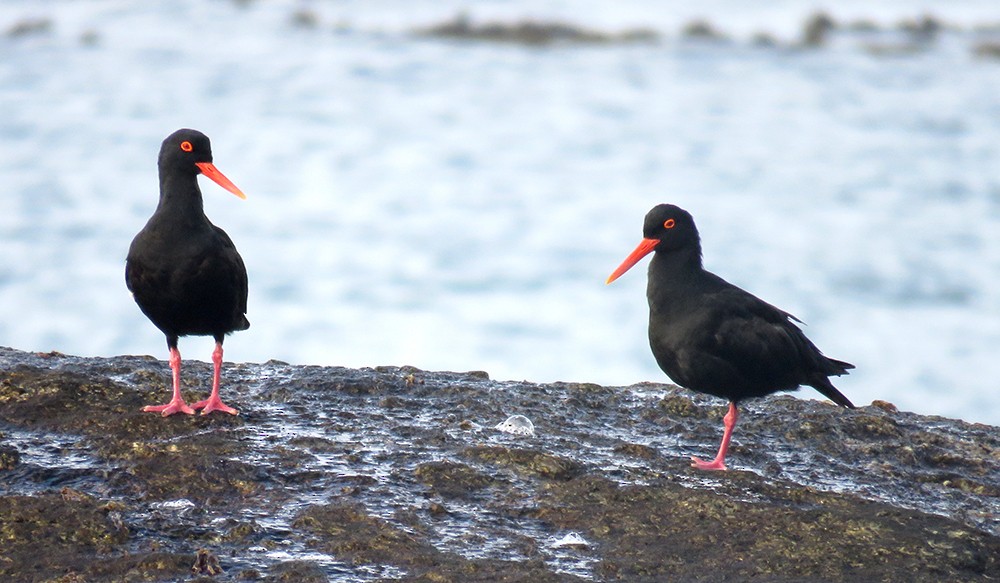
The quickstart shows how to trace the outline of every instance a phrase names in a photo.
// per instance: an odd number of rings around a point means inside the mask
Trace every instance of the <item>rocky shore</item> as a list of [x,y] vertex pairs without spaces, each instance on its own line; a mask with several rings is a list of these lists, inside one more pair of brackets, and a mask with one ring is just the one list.
[[[819,401],[780,396],[750,403],[735,436],[729,473],[704,473],[689,468],[687,455],[710,455],[717,444],[724,404],[661,383],[614,387],[575,383],[498,382],[482,372],[428,372],[409,367],[358,369],[281,364],[226,364],[223,398],[242,414],[162,418],[139,410],[168,396],[167,363],[150,357],[85,358],[0,349],[0,581],[533,581],[996,581],[1000,572],[1000,428],[896,411],[888,402],[847,411]],[[184,368],[187,397],[208,393],[210,367],[193,361]],[[516,413],[533,421],[535,434],[504,433],[495,426]]]

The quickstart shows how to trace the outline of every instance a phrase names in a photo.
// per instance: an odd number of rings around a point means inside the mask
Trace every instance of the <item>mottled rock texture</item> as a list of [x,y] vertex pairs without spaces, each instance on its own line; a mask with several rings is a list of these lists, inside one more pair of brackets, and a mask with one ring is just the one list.
[[[169,366],[151,357],[86,358],[0,349],[0,581],[406,581],[537,582],[560,581],[993,581],[1000,572],[1000,428],[899,412],[886,402],[847,411],[823,402],[779,396],[748,403],[736,433],[727,473],[703,473],[689,467],[688,455],[710,455],[717,446],[725,404],[662,383],[615,387],[573,383],[497,382],[484,373],[425,372],[411,367],[343,368],[264,363],[225,365],[223,395],[242,415],[160,417],[139,411],[143,405],[163,401],[168,392]],[[210,388],[210,365],[190,361],[184,368],[185,397],[201,398]],[[494,427],[514,413],[530,417],[535,436],[504,435]]]

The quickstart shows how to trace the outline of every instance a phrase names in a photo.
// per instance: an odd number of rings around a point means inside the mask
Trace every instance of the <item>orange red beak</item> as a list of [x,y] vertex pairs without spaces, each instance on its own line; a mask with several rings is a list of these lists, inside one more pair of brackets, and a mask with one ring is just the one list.
[[653,251],[660,242],[658,239],[650,239],[644,238],[640,243],[626,258],[612,274],[606,279],[606,284],[609,284],[615,280],[627,271],[648,254]]
[[246,195],[231,181],[224,175],[210,162],[195,162],[196,165],[206,177],[212,180],[225,189],[242,199],[246,199]]

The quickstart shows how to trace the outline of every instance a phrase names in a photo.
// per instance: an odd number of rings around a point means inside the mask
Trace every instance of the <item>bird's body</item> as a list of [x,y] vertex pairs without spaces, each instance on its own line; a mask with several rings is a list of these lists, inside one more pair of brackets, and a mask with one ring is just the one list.
[[[179,412],[193,414],[193,409],[202,408],[204,413],[219,410],[235,414],[235,409],[225,406],[218,397],[219,371],[222,359],[222,345],[225,335],[250,327],[246,317],[248,282],[244,263],[228,235],[210,222],[204,213],[197,175],[202,172],[241,198],[243,194],[214,167],[208,138],[195,130],[178,130],[164,141],[159,158],[160,198],[156,211],[132,241],[126,261],[126,283],[140,309],[166,337],[174,376],[174,397],[168,405],[145,408],[168,415]],[[179,391],[180,357],[177,347],[178,338],[186,335],[211,335],[216,341],[213,393],[209,399],[189,407],[184,403]]]
[[158,211],[133,241],[127,259],[126,282],[142,312],[167,336],[207,335],[223,336],[231,332],[248,328],[249,324],[245,316],[248,292],[247,274],[242,260],[230,238],[223,230],[213,225],[202,214],[203,222],[194,221],[184,225],[176,225]]
[[700,239],[692,217],[684,210],[672,205],[659,205],[647,214],[643,241],[607,281],[613,281],[645,255],[655,251],[649,266],[647,292],[650,313],[648,330],[651,349],[660,368],[677,384],[689,389],[726,399],[731,403],[722,446],[714,462],[695,461],[695,466],[707,469],[725,469],[724,459],[737,414],[736,404],[744,399],[764,396],[779,391],[795,390],[802,385],[812,386],[839,405],[853,408],[850,401],[831,384],[828,377],[845,374],[854,365],[825,357],[795,323],[797,319],[704,269],[702,265]]

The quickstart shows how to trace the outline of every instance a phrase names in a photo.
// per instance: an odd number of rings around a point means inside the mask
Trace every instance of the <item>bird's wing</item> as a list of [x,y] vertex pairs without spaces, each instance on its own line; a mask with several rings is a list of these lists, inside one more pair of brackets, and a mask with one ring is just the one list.
[[232,267],[231,276],[237,292],[237,314],[241,315],[245,315],[247,311],[248,293],[248,278],[245,265],[232,240],[224,230],[214,225],[212,225],[217,235],[224,245],[225,253],[231,261],[229,263]]
[[820,370],[822,355],[791,320],[791,315],[737,288],[732,288],[703,296],[700,322],[696,324],[698,332],[686,357],[701,362],[696,368],[709,377],[699,381],[710,385],[745,392],[750,396],[795,388],[801,384],[808,384],[813,373]]
[[149,290],[156,288],[164,283],[155,270],[150,270],[142,259],[129,256],[126,262],[125,271],[125,282],[128,290],[140,301],[145,300]]

